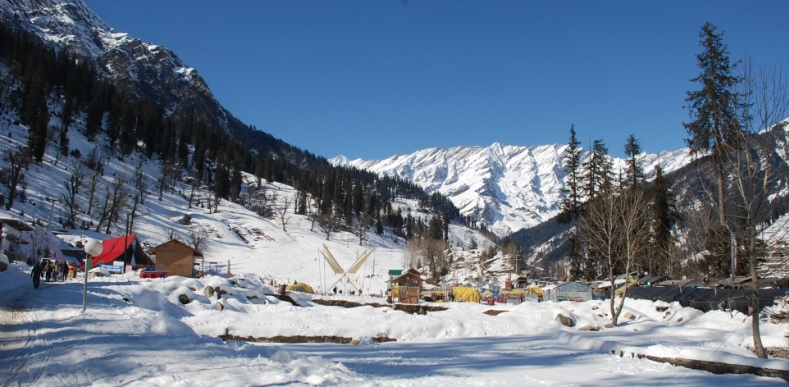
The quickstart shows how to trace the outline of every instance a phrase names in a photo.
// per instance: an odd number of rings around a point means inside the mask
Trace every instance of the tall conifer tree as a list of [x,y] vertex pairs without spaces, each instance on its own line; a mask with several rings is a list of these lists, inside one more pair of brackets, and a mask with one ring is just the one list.
[[644,172],[638,157],[642,151],[640,143],[632,133],[627,139],[624,150],[627,158],[626,162],[627,182],[627,186],[631,188],[643,186],[644,180]]
[[571,125],[569,143],[564,153],[563,164],[564,170],[567,175],[565,182],[567,188],[563,189],[564,197],[562,201],[562,212],[557,219],[562,223],[573,223],[573,233],[569,239],[568,258],[570,262],[571,277],[581,277],[582,273],[582,247],[580,241],[580,223],[578,220],[580,216],[582,203],[581,172],[581,152],[580,143],[577,139],[574,125]]
[[721,226],[726,226],[725,205],[725,175],[724,164],[731,148],[736,146],[742,137],[742,130],[738,118],[738,95],[736,88],[741,79],[732,74],[734,67],[731,63],[726,45],[722,41],[722,33],[717,33],[715,26],[708,22],[703,26],[699,35],[703,51],[695,56],[701,73],[690,81],[696,82],[701,86],[700,90],[688,92],[686,98],[692,121],[683,124],[689,135],[686,141],[692,154],[703,154],[709,151],[717,172],[718,220]]

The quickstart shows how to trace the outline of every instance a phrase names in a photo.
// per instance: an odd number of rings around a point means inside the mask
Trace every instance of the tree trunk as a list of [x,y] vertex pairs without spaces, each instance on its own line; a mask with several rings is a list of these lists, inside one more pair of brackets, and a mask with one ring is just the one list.
[[757,257],[754,250],[755,244],[755,236],[753,232],[752,233],[749,244],[750,255],[749,266],[750,268],[751,282],[753,289],[752,307],[753,309],[751,314],[752,322],[752,332],[754,344],[754,349],[755,353],[758,358],[767,358],[767,354],[761,340],[760,327],[760,322],[759,318],[760,314],[760,300],[759,293],[760,285],[757,273]]

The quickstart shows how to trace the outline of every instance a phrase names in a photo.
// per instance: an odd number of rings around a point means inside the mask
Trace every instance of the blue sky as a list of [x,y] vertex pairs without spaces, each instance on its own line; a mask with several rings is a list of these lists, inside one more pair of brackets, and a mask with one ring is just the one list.
[[621,156],[626,137],[633,133],[648,153],[684,147],[685,132],[682,123],[690,120],[685,105],[686,91],[699,88],[689,80],[699,74],[694,55],[700,51],[698,33],[707,20],[721,29],[733,60],[748,55],[757,67],[780,66],[789,62],[789,1],[462,1],[421,0],[287,1],[85,0],[104,21],[119,31],[152,43],[167,46],[202,75],[220,102],[244,122],[319,156],[379,159],[431,147],[502,144],[527,146],[567,142],[571,123],[586,149],[593,139],[603,139],[612,155]]

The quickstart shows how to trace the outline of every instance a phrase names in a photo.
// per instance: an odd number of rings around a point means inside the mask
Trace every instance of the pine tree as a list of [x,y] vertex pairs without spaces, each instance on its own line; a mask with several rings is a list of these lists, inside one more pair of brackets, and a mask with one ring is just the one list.
[[716,169],[718,184],[718,220],[720,226],[726,226],[725,189],[725,174],[724,165],[729,151],[738,146],[738,142],[743,138],[741,126],[737,116],[739,96],[735,88],[742,80],[732,74],[735,66],[730,63],[727,47],[722,41],[722,34],[716,33],[716,27],[708,22],[702,28],[700,33],[702,52],[696,55],[698,65],[701,70],[700,75],[690,80],[702,86],[700,90],[687,92],[687,101],[693,121],[683,124],[690,136],[686,141],[692,154],[703,154],[709,151]]
[[655,169],[655,177],[652,188],[652,203],[651,207],[652,213],[652,242],[653,248],[650,256],[650,260],[647,264],[648,269],[651,274],[656,274],[671,275],[671,247],[672,241],[671,230],[675,222],[674,211],[675,201],[674,194],[671,189],[671,183],[663,174],[662,167],[658,166]]
[[609,190],[612,182],[611,170],[612,170],[610,159],[608,155],[608,150],[603,141],[599,139],[593,142],[592,153],[589,159],[583,164],[584,174],[583,172],[585,196],[592,199],[599,195],[604,193]]
[[[692,122],[683,124],[690,137],[686,140],[692,155],[709,153],[715,169],[717,184],[717,197],[718,223],[708,230],[705,239],[705,246],[710,253],[707,258],[707,267],[717,275],[728,272],[722,268],[726,265],[726,250],[731,248],[727,234],[732,233],[726,218],[726,164],[730,151],[738,149],[743,136],[742,129],[738,118],[739,96],[736,89],[741,79],[732,74],[734,66],[730,62],[727,49],[722,40],[722,34],[716,33],[716,27],[708,22],[703,26],[699,35],[703,51],[696,56],[702,74],[691,80],[700,84],[701,89],[687,93],[686,101],[691,112]],[[719,259],[723,262],[712,262]]]
[[639,187],[643,186],[645,177],[644,176],[644,172],[638,157],[642,151],[640,143],[632,133],[627,139],[624,150],[627,157],[626,163],[627,179],[627,186],[632,188],[635,187]]
[[[612,168],[607,148],[602,140],[598,139],[593,142],[592,147],[592,152],[589,158],[583,165],[583,185],[584,193],[587,199],[587,208],[593,201],[600,200],[609,200],[609,196],[613,195],[612,189],[613,187],[611,172]],[[593,279],[600,275],[604,261],[608,261],[607,252],[588,244],[589,239],[588,230],[585,230],[584,235],[579,236],[575,243],[580,243],[582,239],[587,245],[585,251],[586,255],[583,264],[583,277],[589,279]],[[587,216],[584,212],[583,216]]]
[[568,223],[573,222],[573,233],[569,239],[569,243],[568,258],[570,262],[570,266],[571,276],[578,278],[582,277],[582,247],[580,241],[580,222],[578,222],[581,212],[582,201],[581,180],[581,152],[580,143],[577,139],[574,125],[571,125],[570,134],[570,140],[564,153],[563,162],[564,171],[567,175],[565,182],[566,188],[562,190],[564,196],[562,200],[562,211],[556,219],[562,223]]

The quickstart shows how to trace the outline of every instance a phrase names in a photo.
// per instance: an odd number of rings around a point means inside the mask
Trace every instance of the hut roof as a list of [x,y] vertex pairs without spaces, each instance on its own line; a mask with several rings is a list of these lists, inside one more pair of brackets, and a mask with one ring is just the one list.
[[401,282],[410,278],[419,280],[420,282],[424,282],[425,280],[421,277],[421,273],[414,269],[410,269],[408,270],[402,274],[388,281],[394,283]]
[[192,250],[193,251],[193,255],[197,257],[203,257],[203,253],[195,249],[190,246],[183,243],[178,240],[173,238],[171,240],[154,247],[150,249],[150,253],[152,254],[156,254],[156,250],[166,245],[175,244],[181,245],[186,247]]
[[555,289],[558,291],[573,292],[580,292],[591,291],[591,287],[579,282],[575,281],[570,281],[572,282],[567,282],[556,285]]

